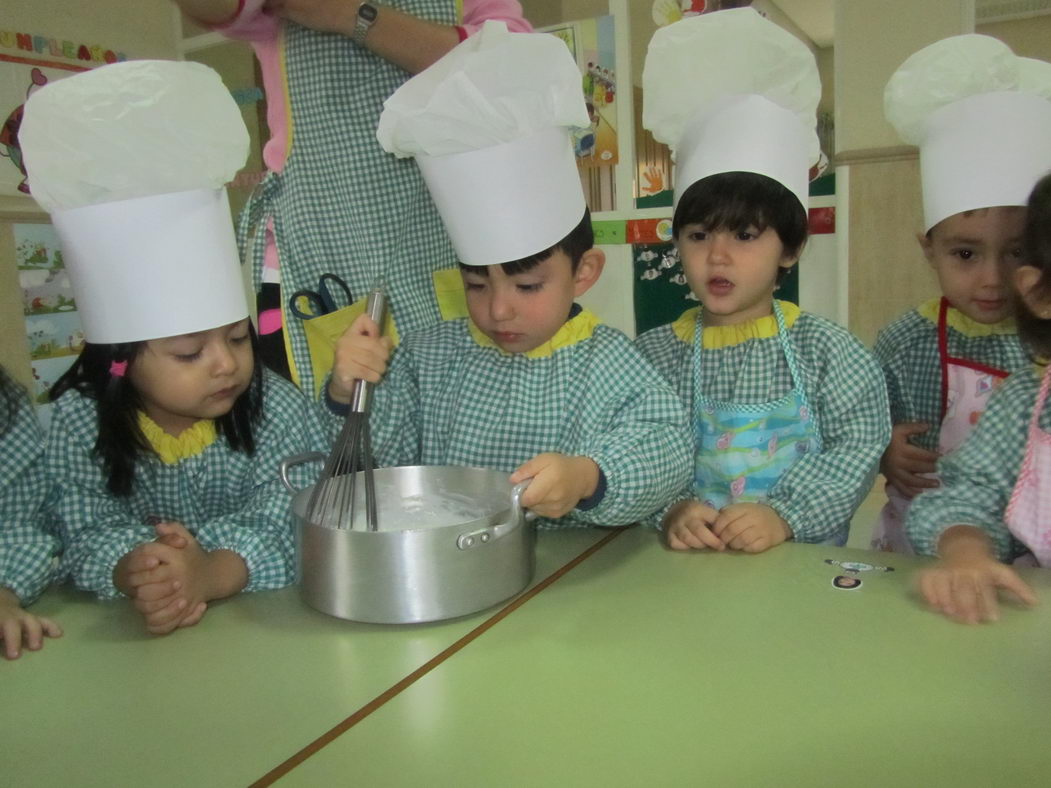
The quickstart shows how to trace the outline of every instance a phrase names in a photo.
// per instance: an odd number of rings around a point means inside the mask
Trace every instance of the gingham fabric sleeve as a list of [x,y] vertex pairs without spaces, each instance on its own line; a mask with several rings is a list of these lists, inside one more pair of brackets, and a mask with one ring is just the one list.
[[379,385],[375,386],[370,417],[370,434],[375,464],[379,467],[394,467],[418,464],[420,455],[420,395],[416,377],[416,369],[411,342],[402,342],[393,352],[388,370]]
[[0,586],[11,590],[23,606],[31,604],[55,577],[55,558],[60,551],[60,542],[53,529],[49,513],[49,494],[51,487],[44,464],[44,442],[29,400],[22,396],[12,422],[2,437],[3,464],[0,468]]
[[[931,451],[938,451],[941,416],[941,373],[936,322],[913,308],[878,333],[873,352],[884,373],[887,383],[892,423],[918,422],[932,425],[928,432],[911,437],[911,443]],[[951,323],[947,330],[947,344],[950,355],[1011,372],[1027,367],[1029,360],[1017,334],[977,333],[973,335],[958,330]],[[934,302],[925,305],[925,313],[936,313]],[[950,308],[950,313],[961,314]]]
[[[690,454],[685,415],[676,396],[654,370],[640,358],[628,339],[615,330],[599,324],[589,336],[557,349],[545,357],[506,354],[493,347],[482,347],[471,336],[467,319],[443,323],[407,337],[397,351],[389,373],[377,389],[372,419],[375,448],[384,460],[432,465],[459,465],[490,468],[510,472],[542,451],[593,457],[606,476],[607,490],[598,505],[586,511],[577,510],[541,525],[616,525],[632,522],[660,507],[688,479]],[[585,312],[569,321],[562,330],[574,331],[573,321],[594,319]]]
[[[664,378],[677,394],[687,414],[690,445],[690,463],[692,468],[694,449],[692,418],[689,413],[692,395],[692,384],[690,370],[692,347],[678,338],[669,324],[646,331],[635,339],[635,344],[642,355]],[[660,529],[668,510],[678,502],[693,498],[691,472],[682,487],[670,498],[666,504],[642,521],[644,525]]]
[[824,319],[804,313],[790,333],[801,358],[807,395],[814,410],[822,444],[820,453],[807,453],[786,470],[770,492],[768,503],[788,524],[797,542],[822,542],[847,533],[851,517],[870,490],[878,471],[879,460],[890,439],[889,409],[885,383],[881,370],[869,351],[847,331]]
[[78,588],[96,593],[101,598],[113,598],[120,595],[112,581],[112,572],[118,560],[137,545],[152,540],[155,535],[153,529],[135,516],[125,502],[107,494],[101,465],[92,454],[98,430],[95,403],[74,391],[68,391],[53,405],[47,443],[46,462],[48,471],[59,487],[55,513],[64,547],[62,570]]
[[[156,538],[150,519],[181,521],[206,549],[232,549],[244,559],[250,575],[246,591],[285,586],[294,580],[293,545],[290,498],[278,480],[278,463],[286,457],[310,451],[328,451],[332,434],[317,407],[289,383],[268,372],[264,376],[264,418],[255,430],[256,450],[252,456],[231,450],[222,435],[198,454],[167,465],[154,456],[143,456],[137,464],[135,482],[131,496],[116,498],[107,491],[104,472],[92,451],[98,427],[95,403],[75,392],[66,392],[55,405],[47,452],[48,469],[61,482],[57,513],[66,549],[63,566],[78,588],[94,592],[103,599],[121,595],[112,582],[112,572],[120,558],[140,544]],[[312,482],[319,469],[302,466],[292,470],[293,481],[302,487]]]
[[[256,432],[256,450],[250,465],[251,486],[239,509],[207,518],[194,528],[196,537],[205,550],[227,549],[240,555],[248,568],[248,582],[244,590],[249,592],[283,587],[294,581],[296,577],[294,536],[290,510],[291,498],[279,479],[278,468],[283,459],[310,451],[327,452],[332,442],[331,424],[322,416],[320,405],[309,400],[293,385],[276,376],[268,377],[263,421]],[[302,488],[312,481],[310,468],[298,469],[297,480]],[[320,466],[312,468],[315,478]]]
[[569,452],[592,458],[604,473],[607,481],[606,492],[597,506],[585,512],[575,511],[573,517],[591,524],[606,525],[630,524],[650,516],[683,490],[690,480],[692,452],[688,418],[679,398],[625,336],[611,328],[600,326],[595,333],[586,366],[578,374],[584,378],[582,392],[591,392],[582,414],[587,425],[581,430],[581,444]]
[[[1031,367],[1012,374],[991,396],[986,410],[975,429],[960,448],[940,460],[938,466],[942,482],[940,487],[926,491],[916,497],[909,508],[905,526],[907,536],[918,554],[936,556],[939,537],[949,527],[960,524],[976,526],[991,538],[999,560],[1008,561],[1025,552],[1025,547],[1012,536],[1002,519],[1020,471],[1027,440],[1028,424],[1039,388],[1040,380]],[[1042,429],[1051,431],[1051,409],[1046,405],[1038,420]]]
[[[938,355],[936,326],[918,314],[917,310],[910,310],[879,332],[874,345],[873,352],[886,378],[892,425],[915,420],[937,425],[941,375]],[[930,434],[914,437],[913,442],[926,448],[931,444]],[[937,429],[931,431],[935,438],[932,445],[936,448]]]

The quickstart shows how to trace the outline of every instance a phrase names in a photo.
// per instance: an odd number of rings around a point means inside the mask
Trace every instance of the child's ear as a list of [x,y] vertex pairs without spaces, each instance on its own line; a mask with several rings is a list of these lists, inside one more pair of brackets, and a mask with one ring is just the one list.
[[1021,265],[1013,271],[1013,282],[1016,290],[1021,298],[1032,313],[1042,319],[1051,318],[1051,304],[1040,293],[1035,292],[1042,278],[1042,271],[1037,267],[1030,265]]
[[605,253],[595,246],[583,253],[574,275],[574,297],[579,297],[589,290],[595,283],[601,275],[605,262]]
[[790,269],[797,264],[805,249],[807,241],[805,239],[802,244],[792,253],[787,251],[782,242],[782,257],[778,264],[780,268],[786,269]]
[[917,233],[916,238],[923,254],[928,263],[933,263],[933,240],[927,234],[921,233]]

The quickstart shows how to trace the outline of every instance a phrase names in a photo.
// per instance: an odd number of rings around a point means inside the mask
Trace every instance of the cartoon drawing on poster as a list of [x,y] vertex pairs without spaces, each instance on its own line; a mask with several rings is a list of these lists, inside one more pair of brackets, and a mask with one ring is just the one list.
[[18,138],[25,102],[33,93],[49,83],[104,64],[127,60],[126,54],[95,43],[56,38],[36,31],[0,29],[0,118],[3,124],[0,128],[0,196],[28,196],[29,190]]
[[55,358],[63,356],[77,356],[82,348],[84,340],[78,317],[75,313],[56,314],[52,315],[26,315],[26,327],[31,359]]
[[615,165],[618,161],[616,103],[617,92],[614,47],[614,16],[605,16],[539,29],[562,39],[573,54],[582,73],[582,88],[591,123],[589,128],[575,130],[573,137],[574,147],[579,165],[584,168]]
[[25,103],[31,94],[50,82],[88,69],[82,67],[57,69],[18,63],[3,63],[4,78],[0,82],[0,116],[3,120],[3,125],[0,129],[0,195],[30,195],[18,139]]
[[55,381],[73,362],[83,347],[84,339],[68,274],[65,268],[57,235],[50,224],[13,224],[17,268],[25,318],[28,347],[34,379],[33,399],[38,405],[38,415],[44,425],[48,420],[48,392]]
[[636,331],[640,333],[673,321],[685,310],[697,304],[697,298],[689,288],[676,247],[672,242],[661,243],[637,244],[632,246],[635,278],[634,299],[636,319]]

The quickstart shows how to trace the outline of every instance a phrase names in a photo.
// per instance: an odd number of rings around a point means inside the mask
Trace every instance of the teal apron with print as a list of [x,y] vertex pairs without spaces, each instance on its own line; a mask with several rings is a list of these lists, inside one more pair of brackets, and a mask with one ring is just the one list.
[[779,303],[774,299],[773,308],[780,341],[790,373],[793,389],[777,400],[753,404],[714,401],[700,394],[700,366],[702,362],[703,327],[702,323],[703,309],[698,312],[693,351],[695,446],[694,494],[697,499],[716,509],[743,502],[764,502],[784,471],[807,453],[820,452],[821,446],[815,416],[809,404]]
[[[243,254],[252,261],[255,289],[259,291],[265,235],[262,229],[272,216],[280,265],[283,318],[299,385],[307,393],[316,390],[302,321],[288,312],[287,295],[301,289],[314,289],[322,272],[336,273],[348,283],[355,299],[364,297],[378,275],[386,281],[393,316],[400,335],[437,323],[440,319],[432,279],[434,270],[456,266],[457,258],[414,160],[386,154],[375,137],[383,102],[410,77],[407,72],[358,46],[342,35],[319,32],[286,21],[282,32],[292,146],[282,173],[269,173],[244,211],[240,235]],[[459,23],[457,0],[389,0],[384,3],[421,18],[450,26]]]

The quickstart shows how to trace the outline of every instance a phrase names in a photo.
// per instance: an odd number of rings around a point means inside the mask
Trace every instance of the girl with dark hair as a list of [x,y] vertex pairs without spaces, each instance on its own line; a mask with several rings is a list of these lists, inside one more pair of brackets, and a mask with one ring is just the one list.
[[23,645],[31,650],[39,650],[43,644],[43,637],[60,637],[63,631],[54,621],[28,613],[24,608],[33,602],[55,576],[55,558],[60,548],[60,542],[52,530],[48,510],[48,497],[51,487],[44,470],[42,437],[31,406],[24,391],[0,368],[0,446],[4,459],[0,469],[0,639],[5,657],[12,660],[19,656]]
[[1034,591],[1007,563],[1051,567],[1051,407],[1047,402],[1051,381],[1051,227],[1051,173],[1038,182],[1030,196],[1024,233],[1023,263],[1004,272],[1005,279],[1013,284],[1016,320],[1020,337],[1033,355],[1033,364],[1010,375],[989,399],[988,407],[964,445],[938,462],[943,485],[916,496],[906,519],[906,534],[919,554],[940,556],[940,563],[920,575],[920,589],[933,610],[967,624],[999,618],[997,592],[1003,589],[1029,606],[1037,601]]
[[[320,412],[296,387],[256,366],[255,343],[223,184],[243,163],[248,141],[239,110],[218,75],[200,64],[164,61],[129,61],[86,72],[44,87],[27,102],[22,141],[35,198],[48,209],[61,240],[87,344],[80,358],[52,390],[54,406],[46,453],[47,468],[57,487],[55,514],[64,544],[63,569],[77,586],[104,598],[131,597],[151,633],[163,633],[198,622],[210,601],[245,591],[279,588],[292,582],[295,575],[290,499],[277,476],[281,459],[331,445]],[[116,158],[158,162],[158,173],[142,167],[126,171],[96,164]],[[198,102],[209,110],[186,119],[184,107]],[[129,139],[144,149],[129,152]]]
[[700,303],[671,324],[644,333],[636,342],[646,358],[671,382],[691,413],[695,443],[694,481],[658,519],[670,548],[760,552],[786,541],[845,543],[852,515],[869,490],[890,431],[885,383],[873,356],[847,330],[774,297],[780,279],[798,260],[807,237],[808,170],[819,154],[814,125],[820,86],[812,53],[792,35],[746,8],[688,18],[660,30],[652,38],[644,71],[645,121],[656,137],[672,146],[676,154],[676,202],[672,232],[692,294]]
[[79,360],[53,387],[54,409],[48,447],[48,465],[61,490],[57,513],[66,545],[64,566],[76,585],[106,598],[123,594],[133,598],[151,632],[160,633],[198,622],[209,601],[243,591],[278,588],[293,582],[295,570],[289,499],[276,474],[279,462],[287,456],[326,448],[328,435],[314,405],[291,384],[254,363],[255,333],[247,319],[213,329],[154,340],[113,344],[88,344]]

